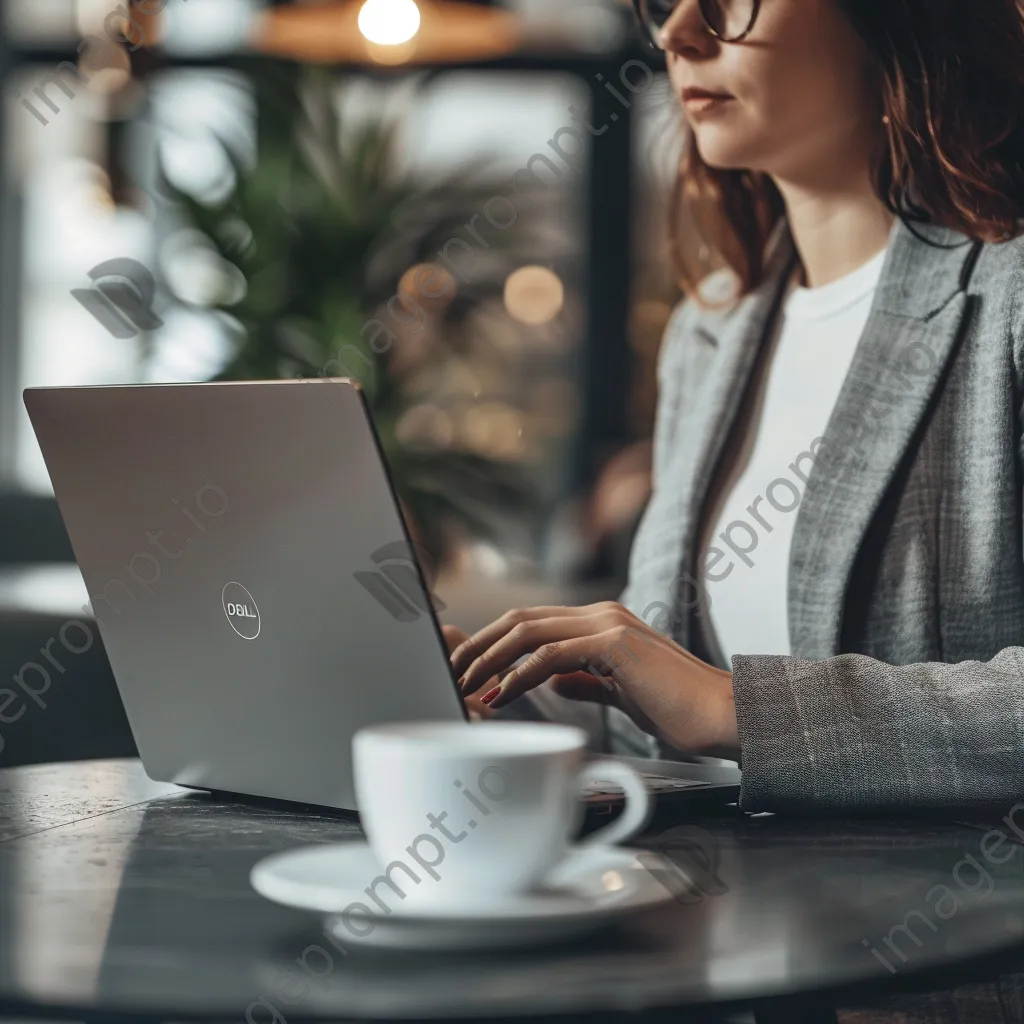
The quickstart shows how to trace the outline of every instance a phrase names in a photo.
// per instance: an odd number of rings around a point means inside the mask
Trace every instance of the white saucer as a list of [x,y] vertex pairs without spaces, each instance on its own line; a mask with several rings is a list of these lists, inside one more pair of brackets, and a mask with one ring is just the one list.
[[[548,877],[545,888],[492,901],[428,903],[405,898],[381,882],[374,891],[387,908],[386,912],[365,891],[382,873],[381,866],[364,840],[305,847],[268,857],[256,864],[250,874],[251,883],[258,893],[276,902],[329,915],[328,925],[341,944],[400,949],[494,948],[552,941],[594,930],[621,915],[671,900],[674,895],[643,866],[634,849],[612,846],[575,847]],[[372,909],[372,919],[361,912],[343,914],[354,903]],[[415,885],[400,869],[391,875],[399,885]],[[431,885],[430,878],[421,878],[420,885]]]

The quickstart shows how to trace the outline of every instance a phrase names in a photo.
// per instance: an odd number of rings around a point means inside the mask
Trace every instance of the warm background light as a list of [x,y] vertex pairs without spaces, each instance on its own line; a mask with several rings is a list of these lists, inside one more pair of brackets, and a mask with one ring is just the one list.
[[534,265],[522,267],[510,274],[505,283],[504,294],[505,307],[511,316],[524,324],[535,326],[549,322],[561,311],[564,301],[564,287],[559,277],[551,270],[542,266]]
[[[438,63],[494,59],[514,52],[521,46],[524,34],[522,19],[513,11],[450,0],[367,0],[362,4],[350,1],[270,7],[259,16],[252,44],[257,51],[289,59],[319,63],[334,62],[363,64]],[[415,30],[404,36],[396,28],[409,32],[413,17],[417,18]],[[388,45],[370,40],[381,38],[392,40]],[[381,27],[377,10],[386,13]]]
[[405,272],[400,280],[397,292],[401,305],[411,312],[416,312],[418,307],[431,312],[437,312],[444,309],[452,300],[457,290],[457,283],[451,274],[439,264],[424,263],[412,266]]
[[360,9],[357,21],[360,32],[369,42],[384,46],[405,44],[410,41],[418,32],[421,24],[421,15],[415,0],[367,0]]

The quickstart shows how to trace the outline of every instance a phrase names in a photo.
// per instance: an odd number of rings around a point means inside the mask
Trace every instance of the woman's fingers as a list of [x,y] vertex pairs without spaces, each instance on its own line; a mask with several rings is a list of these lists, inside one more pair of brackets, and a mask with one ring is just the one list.
[[[481,702],[479,694],[464,699],[464,703],[471,719],[478,720],[494,717],[494,713],[485,705]],[[442,625],[441,629],[449,652],[453,651],[457,646],[464,642],[469,638],[467,633],[459,627],[452,625]],[[492,683],[498,683],[497,678]]]
[[[546,644],[599,633],[610,624],[599,616],[577,616],[571,617],[543,618],[531,621],[522,621],[512,627],[510,631],[496,640],[468,666],[460,681],[463,695],[473,693],[483,685],[485,681],[508,670],[516,661]],[[582,665],[575,665],[573,669],[579,669]]]
[[[502,707],[543,682],[552,675],[578,672],[581,665],[592,664],[614,647],[623,643],[623,628],[614,628],[600,633],[546,643],[539,647],[519,665],[506,674],[498,688],[498,692],[487,703],[492,708]],[[631,652],[633,661],[640,662],[635,653]],[[609,686],[615,685],[609,679]]]
[[[472,668],[466,687],[483,694],[467,704],[498,710],[554,676],[554,690],[571,699],[591,700],[617,707],[648,732],[674,748],[737,758],[739,742],[731,673],[705,663],[641,621],[621,605],[607,602],[578,608],[536,608],[511,613],[469,638],[446,627],[445,643],[456,646],[451,659],[465,673]],[[510,668],[500,683],[494,672]]]
[[495,712],[490,709],[487,705],[483,704],[479,694],[464,700],[465,707],[470,718],[474,720],[483,720],[495,717]]
[[469,639],[469,635],[461,628],[453,625],[442,625],[441,629],[450,655],[460,645]]
[[477,658],[488,650],[493,644],[513,630],[517,625],[540,619],[582,617],[609,612],[622,607],[612,602],[602,602],[581,607],[561,606],[539,606],[526,609],[511,610],[461,643],[452,653],[451,660],[453,668],[457,675],[462,675]]

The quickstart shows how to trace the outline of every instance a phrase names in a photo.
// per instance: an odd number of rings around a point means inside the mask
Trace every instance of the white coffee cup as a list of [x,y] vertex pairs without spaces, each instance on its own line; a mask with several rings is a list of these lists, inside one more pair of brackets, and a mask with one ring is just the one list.
[[639,831],[648,819],[651,803],[640,775],[626,764],[612,760],[586,761],[586,733],[576,726],[492,721],[471,723],[393,723],[360,729],[353,739],[353,758],[358,809],[369,844],[379,862],[381,875],[368,882],[368,905],[373,913],[390,912],[399,900],[452,903],[496,903],[536,886],[566,853],[584,814],[580,795],[585,781],[615,782],[626,792],[626,806],[616,820],[582,840],[585,845],[619,843]]

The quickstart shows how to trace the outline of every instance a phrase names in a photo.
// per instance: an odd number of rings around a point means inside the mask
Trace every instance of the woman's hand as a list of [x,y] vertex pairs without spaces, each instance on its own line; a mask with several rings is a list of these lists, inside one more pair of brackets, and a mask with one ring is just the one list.
[[554,691],[572,699],[594,700],[621,708],[646,730],[678,750],[736,759],[740,749],[730,673],[706,664],[654,630],[617,602],[603,602],[582,607],[538,607],[511,611],[455,647],[450,658],[464,695],[482,694],[480,704],[494,709],[505,705],[551,677]]
[[[482,702],[481,698],[487,691],[482,690],[473,694],[464,695],[464,702],[471,719],[480,719],[491,718],[495,716],[495,712]],[[448,649],[450,653],[469,638],[468,634],[458,627],[451,625],[442,625],[442,630]],[[499,679],[495,678],[492,683],[497,683]]]

